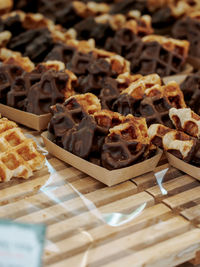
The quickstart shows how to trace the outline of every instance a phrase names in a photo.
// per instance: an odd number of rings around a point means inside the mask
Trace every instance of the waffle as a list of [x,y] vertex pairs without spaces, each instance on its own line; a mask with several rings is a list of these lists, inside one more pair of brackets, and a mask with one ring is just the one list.
[[115,78],[120,74],[129,71],[129,66],[128,62],[121,57],[113,53],[91,47],[88,43],[78,42],[70,42],[70,45],[57,45],[51,52],[46,59],[51,60],[60,60],[65,63],[67,68],[74,72],[78,79],[77,85],[75,90],[80,93],[85,93],[89,92],[99,95],[102,88],[107,77],[111,77]]
[[[133,76],[128,79],[129,85],[126,89],[122,90],[121,94],[120,95],[113,104],[112,107],[113,110],[118,112],[126,116],[126,115],[131,114],[135,116],[140,116],[139,108],[141,100],[142,100],[147,90],[151,90],[156,85],[160,87],[161,87],[161,81],[160,77],[156,74],[152,74],[150,75],[145,76],[137,75],[131,75],[129,76]],[[124,78],[122,73],[122,80],[119,76],[118,80],[124,83]],[[132,82],[131,80],[132,77]]]
[[56,104],[56,101],[61,102],[70,96],[74,94],[73,89],[77,80],[75,75],[71,72],[69,70],[65,70],[65,66],[62,62],[54,61],[47,61],[46,63],[42,63],[37,65],[31,72],[24,72],[19,76],[15,78],[7,95],[7,105],[33,113],[38,114],[48,113],[50,105]]
[[186,104],[196,113],[199,115],[200,115],[200,100],[199,102],[200,96],[200,72],[198,72],[187,76],[185,80],[181,83],[180,87],[183,92]]
[[199,139],[200,135],[200,117],[189,108],[185,108],[181,109],[172,108],[169,112],[170,119],[171,119],[176,128],[177,129],[183,131],[191,136],[195,137]]
[[34,171],[41,169],[44,165],[44,156],[39,153],[37,149],[36,145],[34,141],[25,137],[20,128],[17,128],[16,124],[7,120],[3,118],[4,119],[0,119],[0,127],[1,131],[0,138],[0,181],[9,181],[11,178],[16,177],[27,179],[32,176]]
[[198,0],[191,1],[187,0],[179,0],[178,2],[174,0],[169,3],[170,5],[171,10],[174,17],[178,18],[184,15],[187,15],[200,10],[200,4]]
[[[45,72],[41,75],[41,80],[30,87],[27,93],[26,104],[26,111],[32,113],[39,115],[49,113],[49,110],[50,106],[54,105],[57,103],[62,103],[65,99],[74,94],[73,89],[71,85],[72,80],[70,79],[68,74],[64,71],[55,71],[54,69],[50,69]],[[70,87],[67,86],[70,84]]]
[[186,106],[184,99],[184,97],[182,92],[180,89],[179,85],[174,81],[170,81],[167,85],[161,86],[158,84],[157,84],[150,88],[145,90],[145,95],[150,97],[157,96],[161,97],[165,97],[169,103],[171,105],[176,108],[185,108]]
[[58,41],[65,42],[69,38],[69,34],[60,26],[52,24],[54,23],[47,19],[40,14],[33,14],[29,13],[27,14],[21,11],[15,11],[2,16],[1,21],[1,34],[5,39],[5,32],[7,37],[7,46],[9,49],[21,52],[23,56],[28,57],[34,62],[42,62],[44,58],[49,52],[53,47],[54,43]]
[[144,95],[146,90],[149,88],[150,88],[156,84],[161,85],[161,80],[159,76],[160,75],[155,74],[151,74],[146,76],[141,77],[135,81],[131,83],[130,83],[129,87],[123,90],[122,92],[123,94],[127,94],[135,98],[136,99],[142,99]]
[[124,117],[117,113],[111,111],[105,110],[101,110],[96,112],[92,115],[88,115],[84,116],[80,122],[67,131],[65,133],[62,137],[62,145],[65,149],[74,154],[82,158],[85,158],[91,161],[96,163],[98,161],[100,162],[99,152],[100,152],[104,143],[105,138],[109,132],[109,128],[113,127],[120,124],[123,121]]
[[62,137],[62,142],[63,148],[76,155],[82,158],[88,158],[91,153],[95,155],[96,154],[98,154],[101,149],[103,143],[106,135],[107,135],[108,131],[107,127],[101,126],[100,127],[92,116],[85,116],[78,125],[76,125],[71,129],[66,132]]
[[153,0],[148,0],[148,8],[152,13],[152,23],[154,28],[162,29],[165,28],[173,26],[173,25],[176,21],[181,19],[182,17],[187,15],[194,11],[200,10],[200,4],[198,0],[191,1],[189,0],[181,0],[175,1],[177,0],[161,0],[157,1]]
[[138,123],[134,123],[134,119],[123,123],[114,127],[109,130],[109,135],[105,138],[105,142],[102,148],[101,159],[103,167],[111,170],[129,166],[130,165],[144,159],[144,155],[148,147],[148,139],[144,138],[144,137],[139,128]]
[[134,57],[135,58],[137,58],[139,52],[140,54],[143,47],[143,45],[141,39],[130,27],[126,28],[127,27],[124,27],[120,29],[116,30],[114,36],[112,37],[107,38],[105,45],[105,49],[111,51],[115,52],[120,55],[131,61],[130,59]]
[[199,140],[192,137],[182,132],[170,129],[162,125],[151,125],[148,131],[150,138],[153,143],[163,147],[164,150],[185,161],[186,162],[199,166],[200,162],[199,151],[200,153],[200,144]]
[[142,75],[138,74],[134,75],[132,75],[128,72],[126,72],[121,74],[116,78],[116,82],[117,80],[119,90],[122,91],[127,88],[128,88],[130,84],[136,81],[141,78],[142,78]]
[[[139,36],[143,36],[149,34],[153,32],[151,25],[151,17],[147,15],[141,16],[141,13],[137,11],[131,11],[126,16],[122,14],[110,15],[112,14],[105,14],[100,16],[94,17],[89,17],[81,21],[74,27],[77,33],[77,38],[81,40],[91,38],[95,39],[96,45],[99,47],[104,48],[108,46],[107,41],[111,46],[113,36],[115,35],[115,32],[121,30],[126,29]],[[121,39],[121,43],[126,42],[125,38]]]
[[172,129],[165,126],[161,124],[151,124],[149,128],[148,129],[148,135],[150,139],[151,142],[155,145],[161,148],[163,148],[163,138],[165,134],[171,131],[172,131]]
[[169,38],[154,35],[150,35],[142,38],[143,47],[141,51],[142,51],[139,57],[139,62],[132,61],[132,65],[131,68],[132,72],[140,73],[144,75],[151,73],[158,73],[162,77],[171,75],[180,72],[184,65],[187,55],[189,47],[189,43],[186,41],[181,41]]
[[0,3],[0,15],[1,15],[10,11],[13,6],[13,1],[11,0],[1,0]]
[[7,95],[11,88],[11,86],[14,80],[23,73],[23,69],[21,67],[14,65],[4,64],[0,66],[0,75],[1,79],[0,86],[0,101],[2,104],[6,104],[7,102]]
[[43,14],[57,23],[62,25],[63,27],[68,28],[72,27],[84,18],[90,16],[107,13],[109,11],[109,7],[107,4],[103,3],[93,3],[95,2],[84,3],[80,1],[68,1],[58,0],[49,1],[47,0],[41,0],[37,11]]
[[[195,15],[196,16],[188,16],[181,19],[176,22],[172,30],[172,33],[175,38],[188,40],[190,43],[190,45],[189,54],[194,57],[200,57],[199,45],[200,43],[200,33],[199,29],[200,25],[200,21],[199,17]],[[200,11],[197,13],[200,14]]]
[[169,117],[169,110],[172,106],[170,105],[165,97],[160,98],[160,97],[155,96],[153,97],[145,97],[141,102],[139,107],[139,111],[142,117],[146,118],[147,124],[149,127],[151,124],[158,123],[162,124],[171,128],[173,128],[173,125]]
[[110,111],[110,110],[103,109],[98,111],[93,114],[95,120],[99,126],[104,127],[108,129],[120,124],[121,123],[124,121],[124,117],[120,114],[115,112]]
[[97,97],[94,95],[90,93],[85,93],[87,94],[80,95],[76,95],[71,98],[77,99],[76,100],[83,108],[88,114],[92,114],[96,112],[101,110],[101,106],[99,101]]
[[58,145],[60,141],[65,132],[72,128],[77,124],[81,122],[82,118],[86,116],[89,113],[93,114],[95,112],[100,110],[100,106],[99,101],[96,96],[93,95],[88,93],[88,94],[83,95],[79,95],[73,96],[68,99],[62,104],[57,104],[54,106],[50,108],[51,114],[52,112],[52,117],[48,126],[49,132],[53,134],[55,138]]
[[128,0],[124,1],[120,1],[113,5],[112,10],[111,8],[111,13],[115,14],[120,13],[125,14],[129,12],[131,10],[138,10],[142,12],[143,14],[146,11],[147,7],[147,1],[145,0]]
[[24,69],[24,70],[29,72],[33,70],[34,68],[34,63],[27,57],[22,57],[21,53],[12,51],[8,49],[4,48],[1,48],[0,51],[0,61],[6,64],[17,65]]
[[134,116],[138,115],[138,109],[140,104],[140,100],[137,99],[128,94],[120,94],[117,99],[116,99],[112,105],[112,110],[116,111],[114,112],[119,112],[121,114],[125,116],[129,114],[136,115]]
[[42,64],[38,64],[37,67],[30,72],[25,72],[25,71],[19,76],[14,79],[12,83],[11,88],[7,95],[7,105],[11,106],[12,107],[24,110],[26,110],[25,104],[25,100],[27,96],[28,90],[36,83],[40,81],[42,74],[48,69]]
[[[96,96],[88,93],[84,95],[75,95],[66,100],[64,104],[57,104],[51,108],[52,115],[48,129],[51,134],[53,134],[54,142],[73,154],[109,169],[115,169],[125,167],[154,155],[155,151],[155,146],[151,145],[147,132],[147,126],[144,118],[135,118],[130,114],[126,117],[112,111],[101,109],[98,100]],[[125,158],[121,160],[125,154],[121,153],[122,149],[126,155],[126,160]],[[118,156],[115,156],[115,150]]]
[[169,38],[159,35],[149,35],[142,38],[143,42],[157,42],[161,44],[163,48],[167,49],[168,51],[175,52],[175,51],[178,52],[179,55],[185,59],[187,58],[189,47],[189,42],[187,41],[183,41],[171,38]]
[[99,98],[101,102],[101,105],[103,109],[112,109],[112,106],[114,102],[119,96],[120,93],[118,88],[118,84],[116,80],[117,79],[115,79],[108,77],[105,79],[104,80],[103,85],[101,90],[100,93]]

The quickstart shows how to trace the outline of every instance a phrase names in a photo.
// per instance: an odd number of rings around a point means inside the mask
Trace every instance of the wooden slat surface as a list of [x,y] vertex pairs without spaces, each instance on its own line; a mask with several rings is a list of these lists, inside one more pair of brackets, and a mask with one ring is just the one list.
[[[8,183],[0,184],[0,218],[7,218],[22,222],[43,223],[47,224],[47,240],[43,258],[44,266],[56,267],[77,266],[90,266],[94,267],[107,266],[174,266],[194,258],[196,254],[200,249],[200,182],[170,166],[163,156],[155,171],[146,174],[110,188],[76,169],[49,155],[47,167],[35,173],[34,177],[28,180],[22,180],[14,179]],[[124,217],[124,224],[117,223],[121,213]],[[41,143],[41,138],[33,131],[27,132],[34,135]]]

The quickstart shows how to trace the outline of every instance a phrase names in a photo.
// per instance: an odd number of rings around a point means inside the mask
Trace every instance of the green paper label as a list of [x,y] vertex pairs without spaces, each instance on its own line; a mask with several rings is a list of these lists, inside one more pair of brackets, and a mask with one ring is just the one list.
[[44,225],[38,224],[35,225],[31,224],[17,223],[12,221],[4,220],[0,220],[0,267],[41,267],[41,260],[43,252],[43,248],[45,239],[45,231],[46,229]]

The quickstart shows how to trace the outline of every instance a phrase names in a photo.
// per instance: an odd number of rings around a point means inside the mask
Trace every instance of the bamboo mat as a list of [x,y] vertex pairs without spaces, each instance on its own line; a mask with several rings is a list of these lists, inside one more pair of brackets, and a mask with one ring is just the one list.
[[[108,187],[96,180],[53,157],[48,155],[48,167],[36,172],[34,176],[28,180],[13,179],[9,182],[0,184],[0,218],[6,218],[22,222],[43,223],[47,224],[47,238],[42,265],[51,267],[82,266],[98,267],[103,266],[127,267],[132,266],[174,266],[190,260],[195,264],[199,263],[200,239],[200,182],[172,167],[162,158],[158,167],[154,171],[112,187]],[[132,219],[124,224],[116,226],[110,219],[118,219],[118,213],[133,215]],[[35,135],[39,142],[41,139],[36,132],[30,131],[27,133]],[[160,173],[165,173],[164,179]]]

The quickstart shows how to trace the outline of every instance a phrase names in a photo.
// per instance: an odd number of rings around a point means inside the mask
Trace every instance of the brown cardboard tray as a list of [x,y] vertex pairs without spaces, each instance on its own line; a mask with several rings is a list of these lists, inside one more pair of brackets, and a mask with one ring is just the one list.
[[171,154],[172,153],[166,152],[165,153],[167,158],[170,165],[184,172],[197,179],[198,180],[200,180],[200,168],[187,163]]
[[185,66],[184,72],[183,70],[180,74],[175,75],[167,76],[163,78],[163,82],[166,84],[171,81],[175,81],[179,84],[181,84],[187,76],[188,74],[192,73],[193,69],[193,66],[187,63]]
[[115,170],[108,170],[100,166],[94,164],[75,155],[65,150],[57,145],[51,141],[51,136],[47,131],[42,133],[42,137],[44,142],[47,149],[51,154],[69,164],[87,174],[93,177],[103,183],[109,186],[115,185],[148,172],[153,171],[157,165],[162,155],[162,151],[158,148],[157,154],[153,157],[142,162],[135,164],[132,166],[127,167]]
[[0,112],[2,117],[5,117],[16,122],[28,127],[34,129],[38,131],[44,130],[46,129],[51,117],[51,115],[50,113],[42,115],[37,115],[23,111],[22,111],[6,105],[0,104]]

